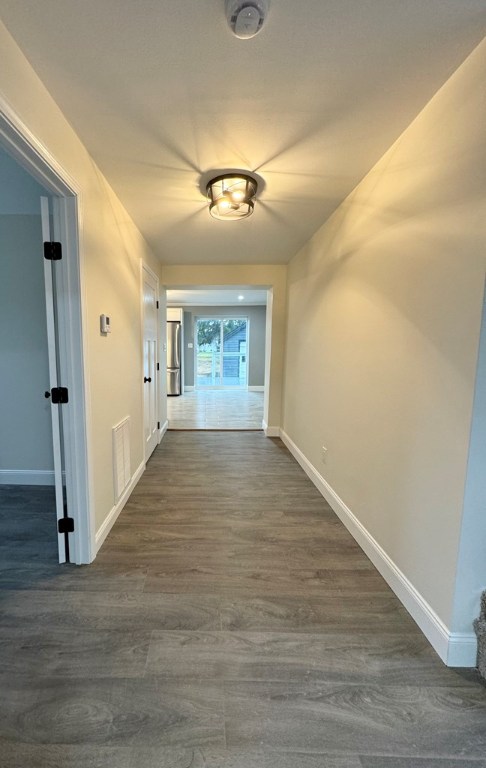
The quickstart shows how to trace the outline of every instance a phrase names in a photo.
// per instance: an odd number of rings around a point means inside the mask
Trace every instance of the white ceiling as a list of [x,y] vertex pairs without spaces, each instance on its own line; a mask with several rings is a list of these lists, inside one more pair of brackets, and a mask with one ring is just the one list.
[[236,287],[229,289],[204,288],[192,289],[171,289],[167,291],[167,303],[171,306],[221,306],[248,305],[252,306],[259,305],[266,305],[267,301],[267,291],[263,289],[251,289],[244,287]]
[[[266,26],[256,38],[242,42],[230,34],[221,0],[0,0],[0,16],[93,156],[160,259],[167,263],[286,263],[342,201],[485,35],[486,9],[484,0],[299,0],[272,0]],[[263,178],[265,185],[252,218],[237,223],[211,220],[200,188],[201,178],[211,169],[246,168]]]

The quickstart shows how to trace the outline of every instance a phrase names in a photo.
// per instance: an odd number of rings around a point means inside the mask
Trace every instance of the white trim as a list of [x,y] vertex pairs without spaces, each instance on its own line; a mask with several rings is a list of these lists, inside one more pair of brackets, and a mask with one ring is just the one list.
[[60,325],[60,341],[64,346],[64,353],[61,357],[62,373],[68,383],[70,399],[74,407],[63,414],[63,422],[66,472],[71,481],[66,484],[68,508],[75,522],[75,532],[69,534],[71,561],[77,564],[88,564],[94,557],[94,535],[95,529],[93,487],[90,478],[91,474],[89,453],[90,411],[87,340],[82,328],[87,327],[86,308],[86,288],[83,261],[81,257],[83,232],[80,196],[60,198],[59,203],[59,214],[57,224],[59,228],[59,238],[70,257],[65,260],[62,272],[62,295],[66,301],[59,301]]
[[248,391],[251,392],[264,392],[265,388],[263,385],[261,386],[248,386]]
[[[146,413],[147,404],[145,394],[144,376],[149,376],[153,375],[154,379],[155,401],[155,422],[159,422],[160,410],[160,378],[162,374],[160,367],[160,333],[159,329],[160,319],[160,284],[158,276],[144,260],[140,258],[140,275],[139,279],[140,301],[141,325],[141,361],[140,359],[142,409],[143,413],[142,436],[144,456],[144,460],[148,461],[152,452],[160,440],[157,434],[156,444],[148,454],[148,450],[152,443],[153,431],[151,434],[149,442],[145,433]],[[155,357],[153,374],[145,370],[145,335],[146,331],[145,314],[144,287],[145,278],[144,273],[153,281],[156,299],[155,314],[156,312],[156,335],[155,346],[156,352]],[[159,370],[156,369],[159,364]]]
[[266,437],[280,437],[281,435],[281,431],[279,427],[275,427],[269,426],[267,424],[263,419],[262,421],[262,428],[264,432]]
[[159,444],[167,431],[169,426],[169,421],[166,419],[164,423],[161,427],[159,431],[159,436],[158,440]]
[[449,666],[476,666],[476,639],[474,633],[451,633],[444,623],[429,604],[356,517],[345,503],[309,461],[283,429],[279,433],[284,443],[297,461],[386,581],[423,632],[443,662]]
[[97,554],[116,521],[120,513],[127,502],[134,488],[140,479],[144,471],[146,466],[143,460],[132,477],[127,487],[118,501],[113,507],[96,533],[95,538],[95,550]]
[[57,161],[42,142],[36,137],[19,117],[0,92],[0,134],[2,138],[2,144],[13,157],[42,185],[46,187],[51,191],[62,196],[80,195],[80,190],[76,182]]
[[141,261],[142,265],[142,268],[146,270],[150,275],[153,279],[154,281],[159,282],[159,277],[149,265],[149,264],[145,262],[142,257]]
[[477,657],[478,647],[477,638],[474,633],[453,633],[449,633],[448,646],[447,666],[452,667],[475,667],[477,664]]
[[184,392],[190,392],[195,391],[195,387],[193,386],[184,385]]
[[54,486],[54,471],[50,470],[14,470],[0,469],[0,485],[29,485],[50,486]]
[[[53,274],[54,269],[59,280],[59,268],[63,266],[61,261],[55,269],[54,263],[44,259],[44,283],[49,381],[49,390],[58,387],[60,381],[67,381],[57,364],[63,359],[61,349],[61,316],[57,323],[58,329],[56,333],[55,309],[60,305],[59,288],[55,289]],[[51,406],[50,410],[55,493],[56,516],[58,523],[64,516],[64,500],[62,471],[63,449],[61,442],[61,408]],[[56,217],[59,207],[52,205],[56,199],[50,202],[47,196],[41,195],[40,199],[42,242],[50,242],[57,239],[50,227],[50,216]],[[67,545],[64,533],[60,533],[58,525],[58,555],[59,563],[65,563],[67,558]],[[56,338],[59,342],[59,354],[58,354]],[[64,453],[69,446],[65,444]]]
[[273,299],[273,288],[267,289],[267,300],[265,330],[265,357],[264,380],[263,419],[265,424],[264,429],[268,422],[270,411],[270,402],[271,396],[275,388],[280,385],[280,381],[277,383],[271,374],[272,352],[272,338],[274,310]]

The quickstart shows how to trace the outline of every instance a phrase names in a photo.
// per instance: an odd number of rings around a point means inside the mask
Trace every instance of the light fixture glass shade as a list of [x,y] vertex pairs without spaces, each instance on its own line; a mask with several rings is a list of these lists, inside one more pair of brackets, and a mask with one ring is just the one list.
[[250,216],[254,208],[254,202],[257,190],[257,182],[250,176],[234,172],[234,174],[224,174],[216,177],[207,184],[207,194],[209,202],[209,211],[212,217],[221,220],[238,220]]

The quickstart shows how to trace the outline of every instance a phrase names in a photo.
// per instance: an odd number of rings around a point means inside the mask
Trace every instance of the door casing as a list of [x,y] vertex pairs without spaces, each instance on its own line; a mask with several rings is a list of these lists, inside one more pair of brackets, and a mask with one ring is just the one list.
[[159,406],[160,372],[156,369],[159,361],[159,313],[158,309],[159,297],[159,280],[157,276],[143,261],[141,267],[141,295],[142,317],[142,339],[143,373],[142,390],[144,437],[144,460],[148,460],[159,441]]

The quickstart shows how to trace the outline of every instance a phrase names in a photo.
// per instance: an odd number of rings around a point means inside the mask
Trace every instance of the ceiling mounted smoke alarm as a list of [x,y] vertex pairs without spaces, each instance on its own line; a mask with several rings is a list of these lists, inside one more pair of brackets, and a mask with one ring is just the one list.
[[265,21],[268,10],[269,0],[226,0],[226,14],[229,25],[235,36],[241,39],[248,39],[254,37],[262,28]]

